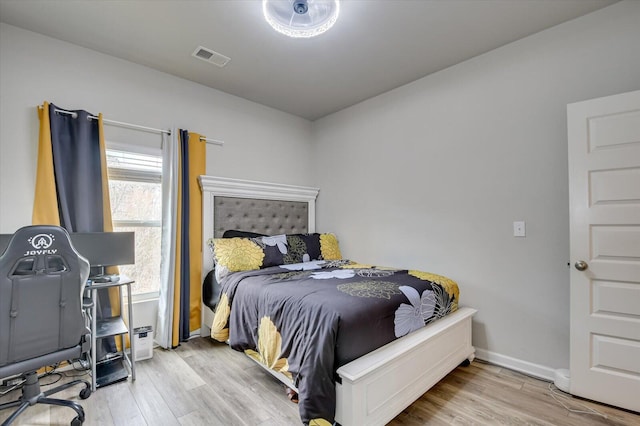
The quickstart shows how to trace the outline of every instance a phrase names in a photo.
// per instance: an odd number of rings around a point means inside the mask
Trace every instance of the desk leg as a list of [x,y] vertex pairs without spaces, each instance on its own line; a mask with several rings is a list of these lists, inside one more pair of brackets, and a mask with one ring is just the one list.
[[130,346],[130,351],[131,373],[132,381],[135,381],[136,377],[135,372],[135,340],[133,332],[133,316],[131,288],[131,284],[127,284],[127,293],[128,301],[127,299],[128,313],[128,323]]
[[96,336],[97,328],[97,289],[90,289],[91,293],[91,296],[93,300],[91,326],[91,376],[92,374],[91,388],[94,393],[96,390],[96,365],[97,351],[96,344],[97,340]]

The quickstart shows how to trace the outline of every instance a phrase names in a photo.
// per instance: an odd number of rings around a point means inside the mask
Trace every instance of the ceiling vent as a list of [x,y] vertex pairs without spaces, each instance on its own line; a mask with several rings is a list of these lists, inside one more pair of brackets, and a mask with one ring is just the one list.
[[222,68],[230,61],[230,58],[226,56],[207,48],[200,46],[198,46],[192,54],[192,56],[215,65]]

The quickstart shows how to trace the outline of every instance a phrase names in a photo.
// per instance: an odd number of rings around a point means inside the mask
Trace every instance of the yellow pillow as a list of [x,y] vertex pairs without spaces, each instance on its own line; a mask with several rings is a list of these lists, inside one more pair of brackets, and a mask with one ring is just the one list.
[[342,258],[337,238],[334,234],[320,234],[320,239],[321,253],[324,260],[341,260]]
[[250,239],[244,238],[219,238],[214,240],[213,254],[216,265],[220,265],[226,267],[229,272],[236,272],[241,271],[256,270],[261,268],[265,254],[262,248],[255,242]]

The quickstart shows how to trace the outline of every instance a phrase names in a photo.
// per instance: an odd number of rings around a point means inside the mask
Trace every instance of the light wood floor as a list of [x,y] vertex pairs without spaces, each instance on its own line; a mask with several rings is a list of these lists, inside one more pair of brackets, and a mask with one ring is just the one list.
[[[283,386],[245,356],[209,339],[196,338],[171,351],[155,350],[154,358],[137,363],[137,380],[118,383],[99,389],[88,400],[80,401],[77,395],[79,389],[67,390],[54,396],[77,399],[83,406],[87,416],[86,425],[121,425],[125,426],[146,425],[300,425],[297,406],[287,400]],[[586,406],[596,409],[608,417],[571,413],[549,396],[548,384],[506,369],[475,361],[468,367],[459,367],[392,421],[389,425],[499,425],[640,425],[640,415],[578,399],[568,401],[571,408],[582,409]],[[67,408],[39,405],[29,408],[14,425],[68,425],[75,413]],[[14,392],[1,398],[0,402],[14,399],[18,395]],[[4,421],[9,413],[7,409],[0,413],[0,421]],[[42,381],[51,381],[51,376]]]

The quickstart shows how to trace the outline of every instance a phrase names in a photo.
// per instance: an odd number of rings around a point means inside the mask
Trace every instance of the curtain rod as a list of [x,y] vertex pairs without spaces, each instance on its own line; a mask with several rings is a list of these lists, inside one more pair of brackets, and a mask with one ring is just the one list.
[[[159,129],[129,123],[106,119],[102,118],[104,123],[120,127],[128,128],[160,134],[164,134],[171,135],[171,130]],[[209,144],[220,145],[220,146],[224,145],[224,141],[206,138],[201,136],[199,141],[203,141]],[[70,115],[74,118],[77,118],[77,113],[70,111],[63,110],[55,108],[54,112]],[[96,120],[99,117],[91,115],[88,115],[88,118]],[[40,104],[37,108],[41,109],[43,108]]]

